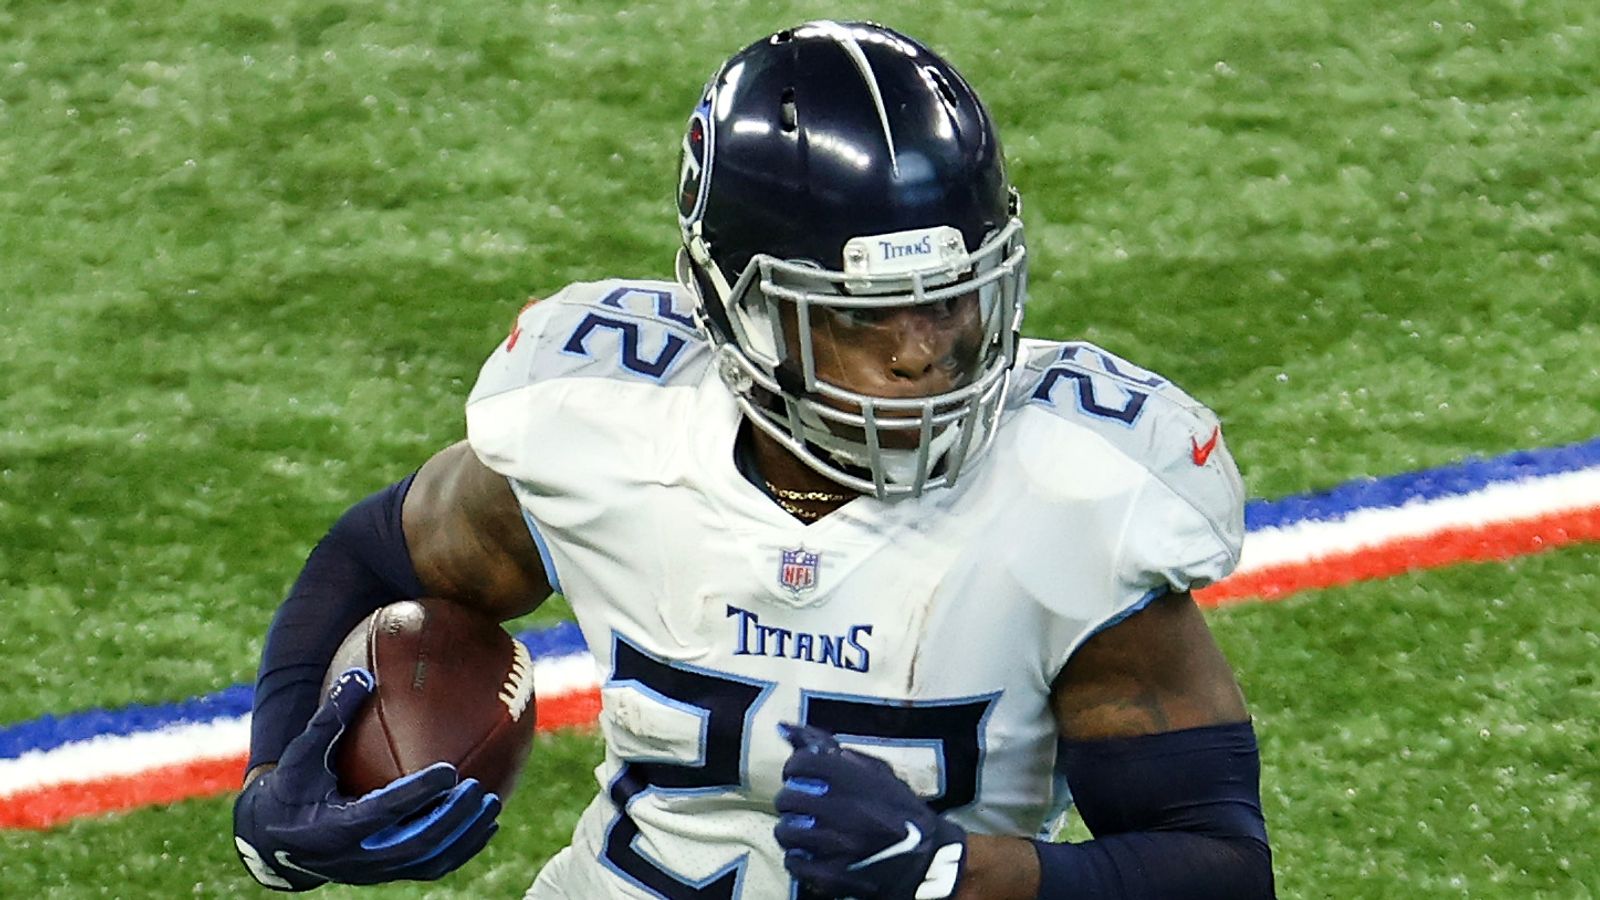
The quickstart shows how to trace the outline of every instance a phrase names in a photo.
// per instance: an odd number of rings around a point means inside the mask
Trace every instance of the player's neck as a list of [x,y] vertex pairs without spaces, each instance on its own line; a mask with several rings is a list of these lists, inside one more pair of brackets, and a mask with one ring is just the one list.
[[775,499],[779,505],[800,521],[812,521],[837,509],[855,498],[858,494],[808,467],[794,456],[786,447],[760,429],[744,422],[739,439],[753,464],[754,474],[762,483],[756,485]]

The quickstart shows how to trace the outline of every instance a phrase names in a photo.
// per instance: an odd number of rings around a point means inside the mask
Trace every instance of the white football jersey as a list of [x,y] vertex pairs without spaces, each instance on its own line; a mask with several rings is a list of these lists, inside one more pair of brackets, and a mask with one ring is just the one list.
[[843,744],[883,757],[930,804],[973,832],[1033,836],[1051,809],[1056,730],[1048,703],[1052,681],[1082,641],[1166,591],[1196,588],[1226,575],[1236,562],[1243,534],[1242,485],[1210,411],[1164,380],[1088,344],[1024,340],[994,444],[956,486],[893,503],[862,496],[813,524],[801,524],[739,474],[733,453],[741,416],[690,316],[690,299],[672,283],[618,280],[574,285],[524,310],[513,333],[488,359],[467,404],[468,439],[481,461],[510,480],[554,586],[567,597],[602,673],[604,760],[595,771],[600,787],[567,848],[547,865],[528,894],[534,898],[787,898],[794,892],[772,832],[782,767],[790,751],[778,723],[807,722],[835,732]]

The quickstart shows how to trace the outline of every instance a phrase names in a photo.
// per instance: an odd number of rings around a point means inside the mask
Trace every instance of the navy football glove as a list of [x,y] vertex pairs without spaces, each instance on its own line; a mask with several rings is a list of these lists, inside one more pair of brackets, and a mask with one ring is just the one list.
[[937,814],[879,758],[842,748],[828,731],[811,726],[784,724],[781,731],[795,749],[783,769],[784,784],[774,804],[781,815],[774,834],[785,851],[785,868],[814,895],[872,900],[937,900],[953,896],[964,869],[966,832]]
[[284,891],[305,891],[327,882],[368,884],[397,880],[433,880],[455,869],[481,850],[496,830],[501,801],[472,778],[458,782],[455,766],[440,762],[357,799],[340,795],[328,763],[332,747],[372,692],[373,678],[366,670],[352,669],[342,674],[304,731],[287,746],[277,767],[257,777],[241,792],[234,806],[235,845],[243,863],[261,885]]

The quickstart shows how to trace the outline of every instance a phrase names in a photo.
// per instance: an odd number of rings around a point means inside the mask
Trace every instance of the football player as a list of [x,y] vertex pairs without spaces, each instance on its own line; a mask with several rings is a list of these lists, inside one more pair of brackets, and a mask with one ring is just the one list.
[[[1230,572],[1242,541],[1242,486],[1213,414],[1166,380],[1087,343],[1021,339],[1026,257],[1019,207],[988,112],[960,73],[922,43],[880,25],[818,21],[768,36],[734,55],[713,75],[687,125],[680,182],[677,279],[577,283],[528,308],[486,362],[467,403],[467,436],[403,480],[352,506],[314,550],[269,630],[257,684],[249,774],[235,811],[236,847],[255,878],[278,889],[439,877],[473,856],[494,832],[500,800],[443,763],[357,799],[336,794],[328,747],[371,691],[370,675],[354,669],[319,697],[323,670],[346,630],[380,605],[416,595],[447,598],[507,620],[531,610],[555,589],[567,597],[604,676],[600,786],[567,847],[539,871],[528,898],[910,898],[1268,897],[1274,885],[1260,798],[1258,745],[1239,689],[1189,592]],[[1095,839],[1063,844],[1043,833],[1071,797]]]

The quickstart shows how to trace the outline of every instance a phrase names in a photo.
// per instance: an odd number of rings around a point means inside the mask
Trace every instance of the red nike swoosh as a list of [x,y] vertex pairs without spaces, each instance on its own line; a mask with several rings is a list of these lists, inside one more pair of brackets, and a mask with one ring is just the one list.
[[520,322],[520,318],[521,314],[538,302],[540,298],[531,296],[518,313],[505,346],[507,352],[513,350],[523,332]]
[[1220,435],[1220,427],[1215,427],[1210,437],[1204,444],[1201,444],[1191,435],[1192,459],[1195,465],[1204,466],[1218,443]]

